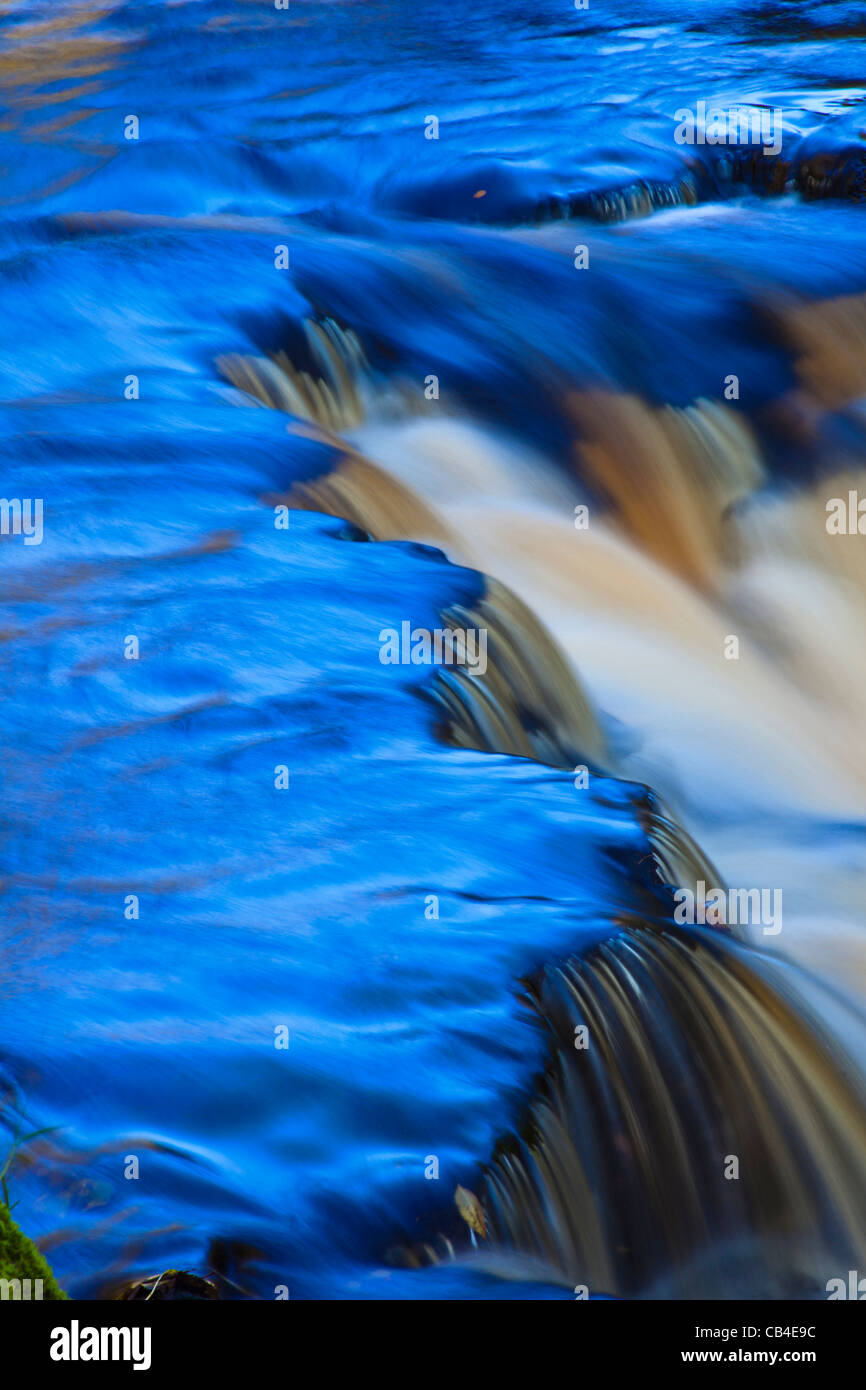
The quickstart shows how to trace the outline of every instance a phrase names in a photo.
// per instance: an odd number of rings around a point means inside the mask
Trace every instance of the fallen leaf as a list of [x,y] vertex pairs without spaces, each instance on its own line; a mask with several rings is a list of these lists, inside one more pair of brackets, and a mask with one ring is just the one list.
[[486,1221],[483,1209],[477,1197],[470,1191],[458,1185],[454,1194],[455,1203],[461,1216],[467,1223],[472,1230],[479,1234],[482,1238],[487,1238]]

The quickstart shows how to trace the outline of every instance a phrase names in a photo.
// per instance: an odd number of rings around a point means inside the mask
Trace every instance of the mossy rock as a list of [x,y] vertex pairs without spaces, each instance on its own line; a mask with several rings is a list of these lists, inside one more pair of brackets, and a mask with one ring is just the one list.
[[[33,1243],[20,1229],[13,1219],[7,1206],[0,1201],[0,1280],[42,1280],[42,1298],[46,1300],[62,1300],[68,1297],[57,1283],[49,1265]],[[4,1283],[0,1288],[0,1299],[15,1296]],[[31,1299],[33,1294],[31,1282]]]

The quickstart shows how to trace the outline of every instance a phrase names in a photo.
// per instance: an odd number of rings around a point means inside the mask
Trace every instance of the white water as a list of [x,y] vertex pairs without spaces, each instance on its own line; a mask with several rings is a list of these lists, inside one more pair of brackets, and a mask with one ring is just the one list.
[[[712,859],[728,886],[781,888],[784,902],[782,932],[772,937],[753,927],[755,942],[790,955],[858,994],[864,987],[861,916],[866,852],[861,826],[866,816],[866,764],[861,699],[866,670],[864,571],[857,537],[828,537],[824,524],[825,484],[818,495],[751,503],[734,523],[743,549],[739,565],[719,564],[713,589],[702,588],[649,556],[617,523],[591,511],[589,529],[574,529],[574,507],[585,500],[582,488],[550,464],[467,422],[427,419],[399,425],[367,425],[352,435],[355,446],[408,488],[419,504],[377,528],[376,498],[364,502],[372,533],[443,544],[450,558],[503,581],[525,601],[560,645],[611,734],[614,773],[652,785]],[[725,659],[728,636],[739,637],[739,659]],[[859,823],[851,832],[838,830],[839,821]]]

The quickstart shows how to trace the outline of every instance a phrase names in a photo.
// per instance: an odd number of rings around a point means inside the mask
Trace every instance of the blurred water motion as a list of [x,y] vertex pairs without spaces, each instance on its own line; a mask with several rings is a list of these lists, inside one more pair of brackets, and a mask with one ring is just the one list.
[[[42,543],[2,535],[3,1006],[0,1062],[5,1130],[52,1128],[15,1162],[12,1195],[69,1291],[89,1298],[169,1266],[214,1273],[227,1297],[424,1298],[621,1296],[825,1297],[826,1283],[864,1260],[864,972],[866,564],[857,522],[866,428],[866,29],[854,4],[661,3],[648,26],[630,0],[579,13],[555,0],[505,14],[500,5],[342,1],[291,5],[7,4],[0,75],[3,498],[45,500]],[[780,145],[676,143],[676,114],[699,104],[780,112]],[[381,633],[483,630],[486,669],[380,661]],[[780,921],[681,922],[675,889],[779,893]],[[458,1185],[482,1203],[484,1233],[470,1232],[452,1198]],[[829,530],[827,502],[854,496],[853,531]]]

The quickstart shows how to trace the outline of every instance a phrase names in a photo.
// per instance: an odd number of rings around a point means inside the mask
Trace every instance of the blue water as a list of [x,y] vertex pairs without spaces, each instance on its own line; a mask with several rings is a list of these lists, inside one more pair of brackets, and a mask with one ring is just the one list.
[[[10,4],[3,18],[0,270],[3,496],[45,498],[43,544],[4,537],[0,550],[3,969],[0,1062],[6,1130],[53,1129],[25,1150],[9,1181],[19,1216],[72,1294],[92,1298],[116,1282],[169,1267],[217,1269],[249,1296],[435,1298],[569,1296],[558,1288],[501,1281],[460,1266],[403,1272],[385,1262],[388,1248],[431,1228],[520,1115],[544,1059],[543,1037],[520,1001],[523,975],[611,933],[630,914],[665,914],[641,820],[648,793],[641,785],[603,778],[576,800],[570,775],[520,758],[455,749],[443,741],[429,671],[380,664],[378,632],[403,621],[434,628],[442,608],[479,598],[482,578],[421,545],[371,542],[343,521],[297,510],[276,530],[273,503],[293,482],[332,467],[337,446],[301,436],[282,412],[257,408],[216,367],[222,354],[275,351],[305,315],[332,314],[358,332],[378,383],[439,373],[463,409],[554,452],[565,435],[551,402],[559,381],[613,382],[677,404],[703,392],[719,355],[768,397],[786,386],[791,361],[772,338],[755,339],[748,291],[773,265],[778,284],[825,296],[866,287],[861,208],[735,191],[715,221],[688,210],[591,231],[607,279],[585,292],[564,259],[514,230],[551,199],[679,175],[685,154],[669,138],[674,110],[698,101],[750,100],[783,107],[795,137],[850,114],[866,96],[866,30],[856,4],[660,3],[648,14],[629,0],[575,10],[562,0],[523,5],[293,0],[288,14],[258,3],[139,3],[94,10],[71,4]],[[666,351],[641,351],[641,334],[673,303],[660,327]],[[589,234],[579,218],[557,231],[566,246]],[[634,317],[629,351],[614,325],[624,310]],[[274,246],[290,246],[289,270],[274,268]],[[424,1179],[426,1156],[439,1157],[439,1183]],[[140,139],[123,139],[127,115],[139,116]],[[439,116],[440,140],[423,139],[428,115]],[[123,659],[127,636],[139,638],[139,660]],[[140,399],[123,398],[130,373],[139,379]],[[140,1159],[139,1179],[124,1178],[128,1155]],[[289,789],[274,788],[278,766],[290,768]],[[778,467],[808,467],[781,449]]]

